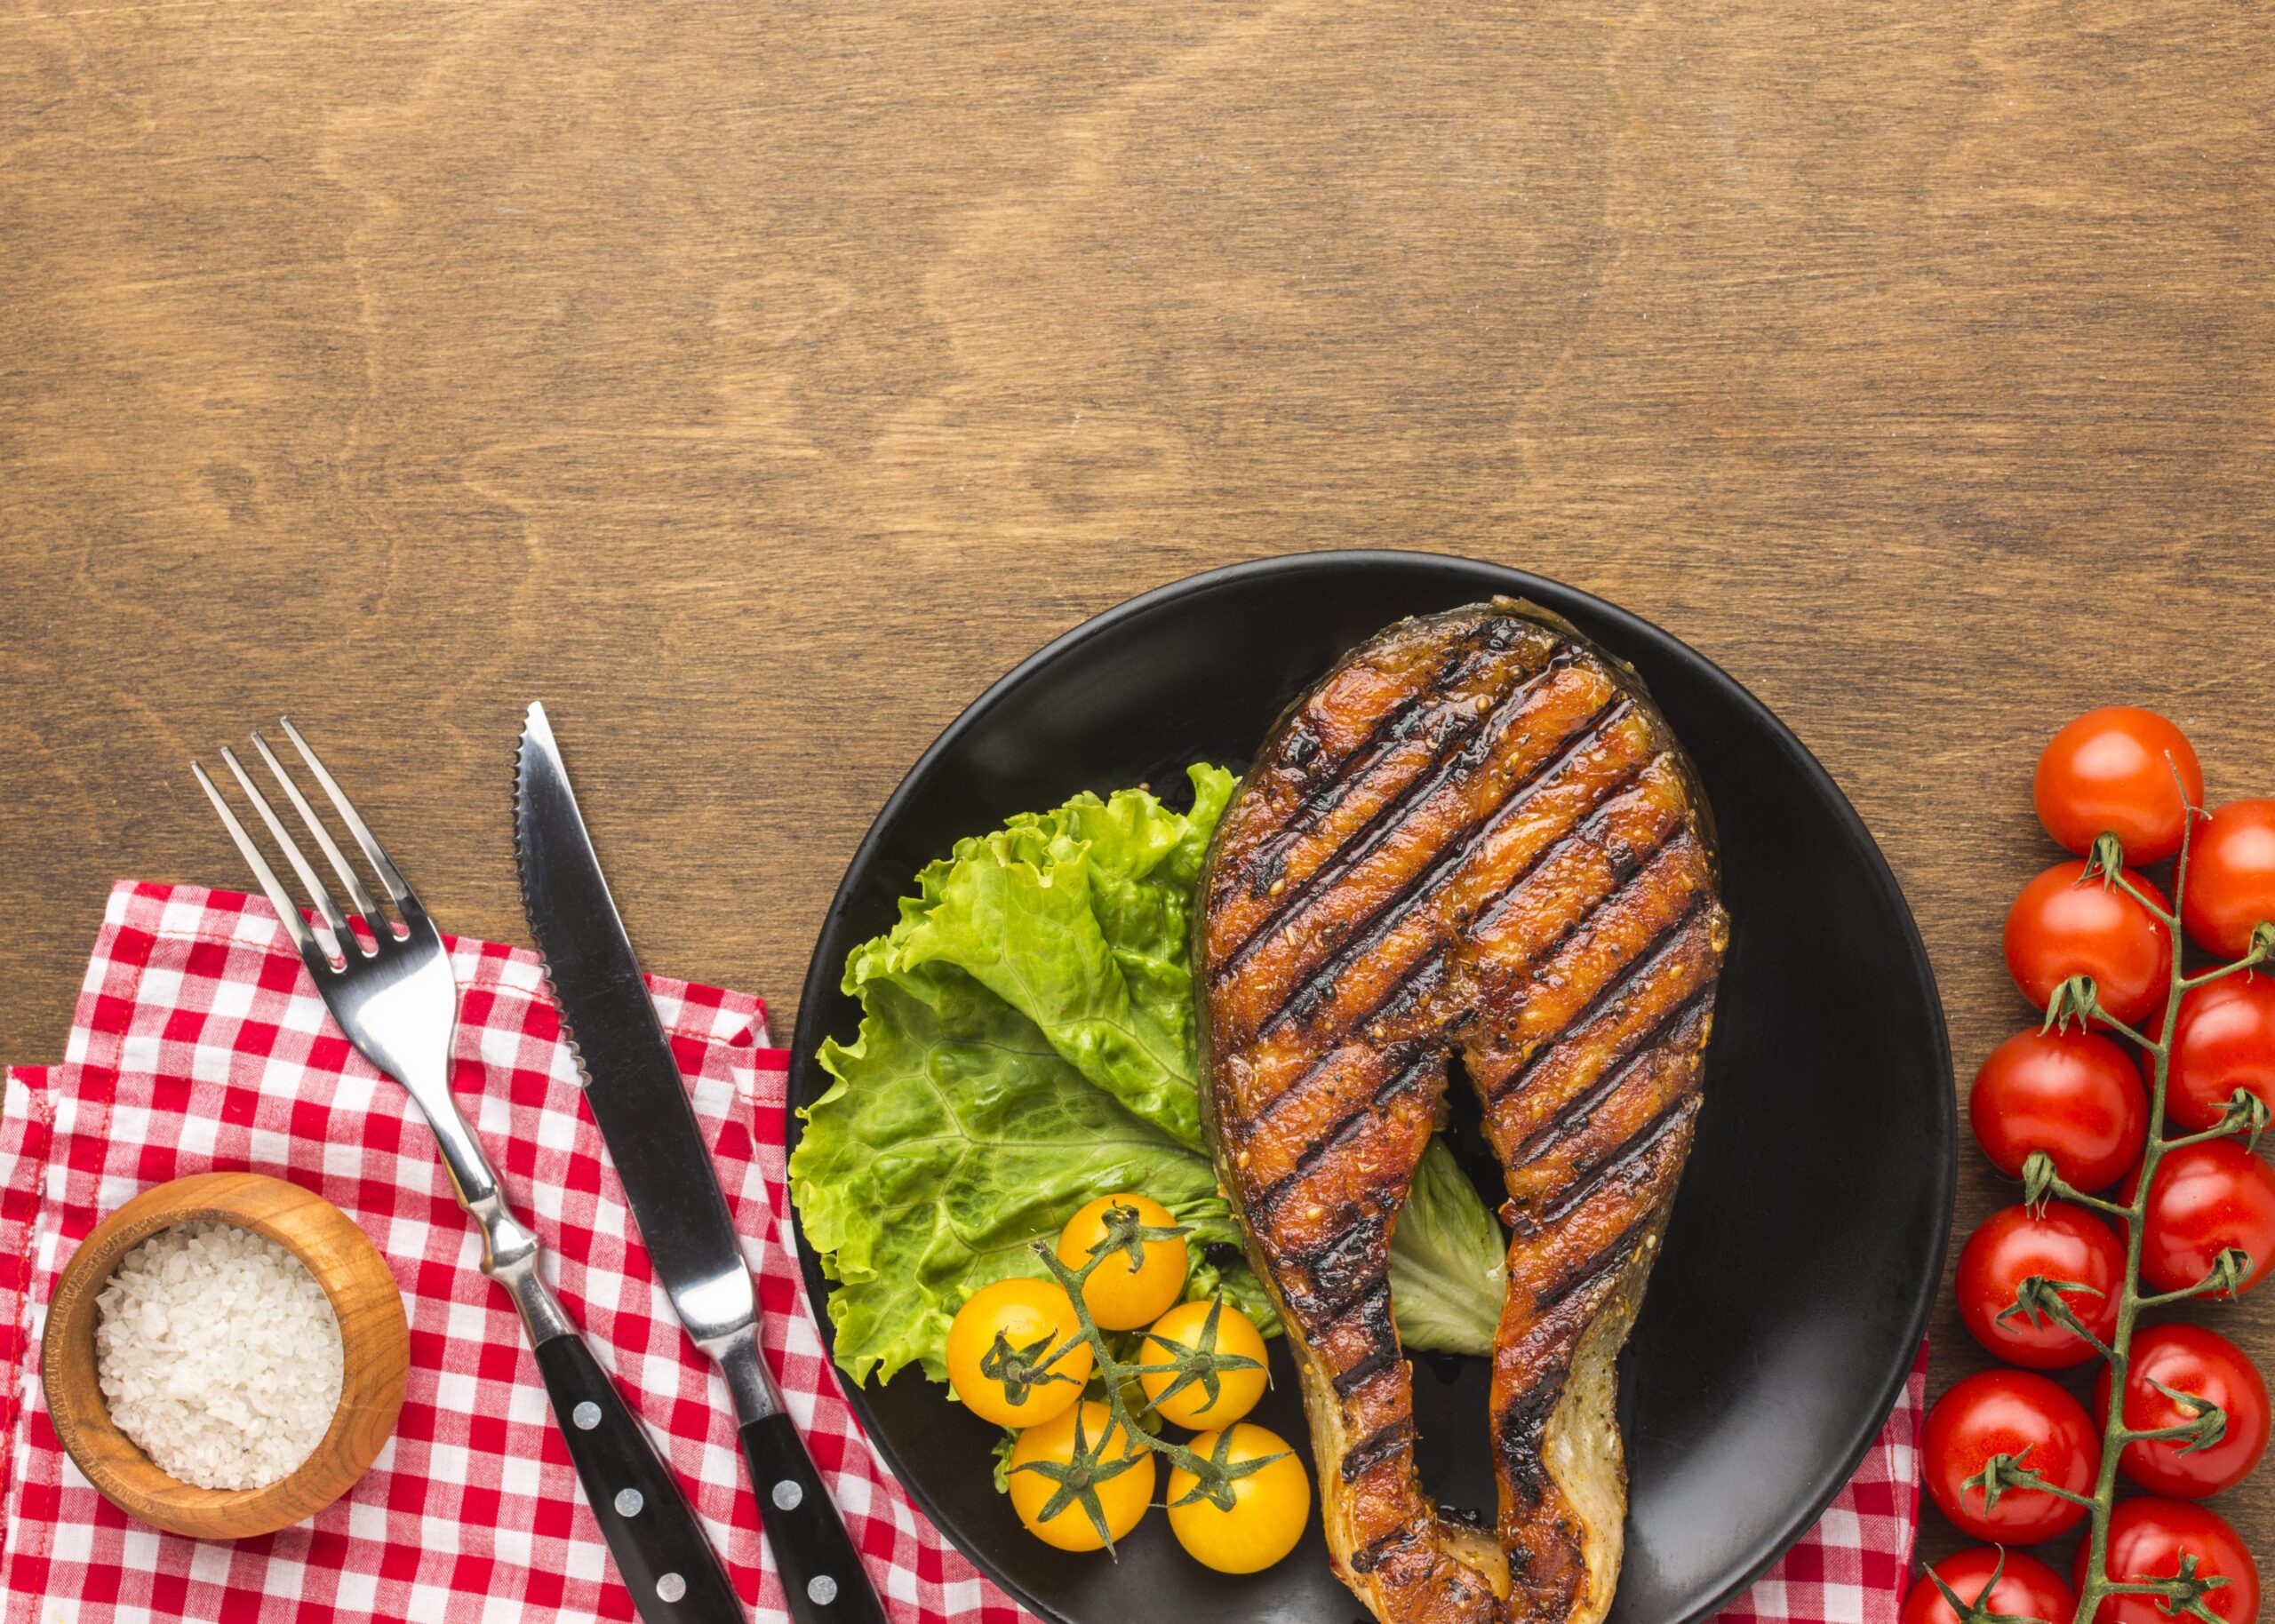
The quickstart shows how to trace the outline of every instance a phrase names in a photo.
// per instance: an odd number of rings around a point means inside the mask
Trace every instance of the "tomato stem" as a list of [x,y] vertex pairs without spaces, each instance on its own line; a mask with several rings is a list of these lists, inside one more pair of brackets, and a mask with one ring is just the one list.
[[[2247,1254],[2232,1248],[2222,1254],[2222,1262],[2203,1279],[2191,1286],[2167,1293],[2137,1297],[2137,1306],[2143,1308],[2160,1307],[2205,1295],[2232,1295],[2236,1288],[2248,1277],[2251,1270]],[[2224,1261],[2231,1255],[2244,1262],[2232,1272],[2226,1268]]]
[[2079,1190],[2057,1175],[2053,1175],[2047,1183],[2045,1192],[2066,1202],[2073,1203],[2118,1217],[2129,1217],[2132,1209],[2127,1206]]
[[2145,1050],[2163,1054],[2167,1052],[2166,1047],[2151,1039],[2143,1033],[2118,1019],[2103,1007],[2096,1011],[2096,1018],[2106,1027]]
[[[2263,1124],[2255,1124],[2247,1114],[2239,1120],[2235,1113],[2229,1113],[2221,1122],[2207,1129],[2163,1141],[2163,1149],[2168,1150],[2221,1138],[2231,1137],[2248,1132],[2255,1134]],[[2265,1108],[2263,1104],[2259,1109],[2263,1112]]]
[[2234,974],[2247,972],[2266,962],[2269,955],[2263,944],[2255,943],[2252,951],[2243,958],[2223,964],[2192,977],[2183,979],[2182,984],[2184,990],[2190,991],[2216,982]]
[[2176,900],[2174,912],[2168,912],[2153,900],[2119,870],[2115,877],[2115,884],[2172,931],[2176,932],[2180,927]]
[[[2129,1200],[2121,1205],[2087,1198],[2083,1203],[2126,1220],[2126,1264],[2114,1330],[2100,1349],[2110,1368],[2110,1400],[2104,1418],[2101,1463],[2092,1495],[2081,1498],[2090,1509],[2087,1562],[2072,1624],[2089,1624],[2111,1594],[2156,1594],[2185,1611],[2204,1613],[2201,1598],[2213,1581],[2188,1577],[2151,1581],[2111,1580],[2107,1573],[2109,1529],[2120,1459],[2126,1445],[2146,1438],[2177,1436],[2172,1429],[2136,1430],[2125,1424],[2132,1340],[2140,1312],[2146,1309],[2239,1285],[2225,1253],[2207,1279],[2180,1292],[2146,1295],[2139,1289],[2149,1201],[2159,1164],[2170,1149],[2212,1134],[2166,1138],[2165,1126],[2173,1040],[2183,994],[2194,983],[2183,972],[2183,943],[2180,927],[2195,825],[2201,809],[2188,805],[2175,868],[2171,906],[2169,912],[2142,894],[2118,864],[2103,864],[2104,874],[2166,925],[2170,934],[2168,987],[2155,1040],[2101,1012],[2107,1025],[2130,1039],[2152,1057],[2148,1134]],[[2096,845],[2097,854],[2115,842],[2105,834]],[[2221,1132],[2238,1131],[2223,1118]],[[2247,967],[2241,960],[2217,974]],[[2198,982],[2218,978],[2208,973]]]

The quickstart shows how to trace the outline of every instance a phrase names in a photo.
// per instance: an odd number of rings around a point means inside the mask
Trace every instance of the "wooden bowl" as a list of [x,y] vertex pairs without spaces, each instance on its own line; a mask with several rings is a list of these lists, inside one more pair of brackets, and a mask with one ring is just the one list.
[[[391,1432],[401,1407],[408,1364],[407,1326],[399,1291],[385,1261],[352,1220],[331,1203],[289,1182],[254,1174],[217,1173],[181,1178],[144,1191],[99,1224],[65,1266],[47,1312],[42,1353],[42,1381],[55,1429],[74,1462],[106,1497],[132,1517],[172,1532],[204,1539],[243,1539],[265,1534],[307,1518],[334,1501],[366,1470]],[[276,1483],[245,1490],[203,1489],[164,1473],[112,1421],[98,1381],[95,1340],[99,1295],[128,1250],[173,1225],[204,1220],[237,1223],[278,1243],[298,1258],[326,1292],[343,1339],[341,1398],[326,1433],[300,1467]]]

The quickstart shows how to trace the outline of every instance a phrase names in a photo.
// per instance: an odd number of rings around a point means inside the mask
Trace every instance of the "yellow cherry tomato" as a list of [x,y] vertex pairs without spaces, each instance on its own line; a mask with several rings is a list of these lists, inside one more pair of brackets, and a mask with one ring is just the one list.
[[[1153,1323],[1140,1347],[1139,1365],[1167,1365],[1202,1350],[1254,1359],[1258,1368],[1218,1372],[1216,1399],[1210,1400],[1207,1384],[1196,1375],[1180,1386],[1181,1373],[1165,1371],[1141,1375],[1139,1383],[1154,1413],[1174,1425],[1192,1429],[1222,1428],[1246,1416],[1261,1398],[1267,1386],[1265,1343],[1256,1325],[1241,1310],[1219,1300],[1178,1303]],[[1209,1323],[1215,1317],[1213,1336]]]
[[[1083,1301],[1100,1329],[1129,1330],[1147,1325],[1174,1304],[1183,1294],[1188,1266],[1188,1250],[1182,1236],[1169,1238],[1135,1240],[1136,1258],[1128,1246],[1119,1247],[1103,1259],[1083,1285]],[[1163,1206],[1146,1197],[1126,1193],[1097,1198],[1080,1208],[1063,1230],[1056,1248],[1058,1260],[1069,1269],[1079,1270],[1110,1237],[1109,1214],[1118,1210],[1134,1211],[1140,1224],[1151,1228],[1170,1228],[1176,1221]]]
[[1197,1454],[1233,1466],[1275,1455],[1281,1457],[1228,1484],[1234,1503],[1230,1510],[1221,1509],[1205,1495],[1188,1500],[1199,1484],[1195,1474],[1173,1466],[1169,1475],[1168,1515],[1173,1534],[1189,1554],[1208,1567],[1227,1573],[1250,1573],[1270,1566],[1291,1552],[1305,1531],[1309,1514],[1312,1491],[1303,1465],[1287,1444],[1273,1432],[1249,1422],[1230,1428],[1230,1441],[1220,1450],[1223,1430],[1197,1435],[1188,1445]]
[[1082,1552],[1101,1549],[1106,1542],[1078,1494],[1070,1495],[1047,1519],[1042,1516],[1065,1485],[1048,1469],[1023,1470],[1026,1467],[1067,1469],[1075,1461],[1078,1421],[1082,1449],[1093,1461],[1090,1486],[1106,1522],[1107,1534],[1116,1541],[1127,1536],[1142,1519],[1153,1496],[1157,1469],[1151,1450],[1131,1440],[1104,1404],[1091,1399],[1057,1418],[1021,1431],[1012,1451],[1008,1477],[1010,1499],[1023,1524],[1040,1540],[1062,1550]]
[[1070,1412],[1091,1373],[1094,1361],[1067,1293],[1055,1282],[1022,1278],[1000,1280],[980,1289],[967,1301],[952,1321],[946,1342],[946,1365],[956,1396],[966,1406],[988,1421],[1011,1428],[1030,1428]]

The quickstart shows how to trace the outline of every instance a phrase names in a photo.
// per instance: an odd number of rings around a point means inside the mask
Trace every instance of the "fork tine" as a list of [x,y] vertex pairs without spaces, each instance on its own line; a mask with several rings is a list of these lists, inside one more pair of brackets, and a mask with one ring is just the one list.
[[376,933],[382,922],[378,904],[366,888],[359,872],[354,868],[285,768],[258,729],[251,734],[255,746],[323,852],[359,912]]
[[343,957],[354,941],[345,918],[291,835],[230,747],[222,747],[222,758],[300,882],[310,899],[329,927]]
[[417,898],[339,786],[288,717],[280,717],[280,723],[340,816],[395,902],[417,906]]
[[206,793],[305,961],[311,960],[322,951],[279,877],[201,764],[193,759],[191,765],[194,776]]

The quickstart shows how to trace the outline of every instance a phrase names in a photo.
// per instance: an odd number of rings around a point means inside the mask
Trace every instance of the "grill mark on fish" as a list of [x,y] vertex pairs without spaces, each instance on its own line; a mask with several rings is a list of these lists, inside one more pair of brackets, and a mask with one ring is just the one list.
[[1549,956],[1594,920],[1599,912],[1614,904],[1661,854],[1689,834],[1679,819],[1641,850],[1627,847],[1616,855],[1596,839],[1609,824],[1610,801],[1635,787],[1659,758],[1654,757],[1635,765],[1593,802],[1585,820],[1535,856],[1513,880],[1481,909],[1473,924],[1478,929],[1496,923],[1513,906],[1529,881],[1577,848],[1600,851],[1614,877],[1614,888],[1591,907],[1565,919],[1555,936],[1538,944],[1516,968],[1528,968]]
[[1537,1506],[1548,1484],[1544,1448],[1545,1427],[1564,1391],[1566,1373],[1560,1371],[1531,1386],[1504,1409],[1498,1418],[1497,1444],[1507,1478],[1529,1504]]
[[1332,1377],[1331,1384],[1337,1396],[1345,1397],[1384,1370],[1397,1363],[1402,1354],[1395,1341],[1385,1341],[1357,1362]]
[[[1537,788],[1557,776],[1577,757],[1594,745],[1632,710],[1632,700],[1616,692],[1613,697],[1560,739],[1557,751],[1502,792],[1502,795],[1450,840],[1434,859],[1352,927],[1352,936],[1305,975],[1272,1013],[1255,1023],[1258,1036],[1268,1035],[1306,999],[1314,999],[1349,963],[1378,947],[1379,942],[1433,898],[1439,888],[1464,867],[1481,838],[1505,817],[1530,803]],[[1360,852],[1344,865],[1346,872],[1372,852]],[[1341,864],[1351,848],[1347,844],[1333,862]],[[1380,834],[1386,840],[1405,821]]]
[[[1366,736],[1340,758],[1320,765],[1326,776],[1306,787],[1286,813],[1281,832],[1257,844],[1256,856],[1265,858],[1280,856],[1339,804],[1351,787],[1395,744],[1407,742],[1417,729],[1413,719],[1427,711],[1451,712],[1444,690],[1477,676],[1490,658],[1506,651],[1509,640],[1495,635],[1499,629],[1488,621],[1478,625],[1441,658],[1428,684],[1406,696],[1378,719]],[[1316,734],[1298,725],[1289,736],[1309,742],[1293,766],[1309,768],[1321,746]]]
[[[1274,933],[1319,890],[1331,886],[1349,866],[1342,860],[1354,844],[1367,843],[1369,848],[1405,824],[1412,805],[1440,788],[1449,768],[1481,731],[1503,727],[1505,712],[1521,707],[1538,688],[1575,663],[1569,649],[1558,649],[1539,671],[1529,674],[1483,712],[1462,711],[1440,690],[1401,702],[1360,746],[1336,766],[1327,784],[1307,792],[1278,832],[1259,842],[1245,861],[1283,868],[1287,851],[1313,830],[1394,746],[1410,741],[1418,726],[1395,732],[1395,719],[1419,715],[1426,705],[1449,720],[1445,736],[1436,741],[1430,760],[1312,872],[1301,880],[1219,960],[1211,974],[1220,978],[1234,972],[1256,946]],[[1303,815],[1300,810],[1325,789],[1343,792]],[[1449,687],[1485,668],[1481,661],[1441,686]],[[1505,645],[1489,650],[1492,657],[1508,652]]]
[[1449,967],[1449,950],[1442,944],[1425,955],[1409,972],[1393,983],[1379,1000],[1371,1007],[1354,1031],[1383,1026],[1399,1020],[1437,990],[1446,978]]
[[1428,1531],[1421,1527],[1405,1525],[1390,1531],[1371,1540],[1350,1558],[1350,1564],[1353,1570],[1361,1572],[1371,1572],[1393,1549],[1425,1538]]
[[1346,1320],[1358,1319],[1361,1333],[1371,1345],[1386,1342],[1393,1348],[1397,1346],[1393,1321],[1391,1315],[1389,1286],[1386,1278],[1371,1292],[1349,1306],[1334,1320],[1320,1326],[1322,1333]]
[[1385,1427],[1345,1453],[1340,1465],[1340,1476],[1346,1485],[1355,1481],[1379,1462],[1401,1448],[1410,1445],[1415,1435],[1410,1417]]
[[1372,1282],[1367,1271],[1385,1239],[1386,1215],[1379,1212],[1354,1212],[1353,1218],[1335,1238],[1310,1248],[1275,1253],[1275,1258],[1284,1269],[1300,1270],[1310,1278],[1311,1289],[1301,1293],[1289,1288],[1286,1293],[1290,1307],[1312,1323],[1341,1316]]
[[1664,1136],[1688,1124],[1700,1108],[1700,1096],[1694,1091],[1680,1096],[1624,1141],[1616,1153],[1584,1172],[1533,1222],[1543,1229],[1562,1221],[1616,1176],[1647,1158]]
[[[1419,957],[1396,977],[1371,1007],[1318,1035],[1331,1046],[1340,1038],[1357,1035],[1376,1023],[1393,1017],[1402,1007],[1409,1006],[1435,988],[1444,971],[1446,951],[1442,943]],[[1284,1008],[1274,1018],[1275,1023],[1309,1025],[1335,988],[1331,981],[1319,981],[1307,990],[1297,1003]]]
[[1513,1172],[1529,1166],[1585,1125],[1591,1114],[1622,1087],[1639,1067],[1660,1057],[1667,1047],[1696,1047],[1696,1029],[1703,1026],[1714,993],[1712,984],[1692,993],[1640,1036],[1621,1046],[1602,1078],[1559,1109],[1549,1121],[1522,1140],[1506,1165]]
[[1433,1050],[1393,1074],[1375,1089],[1366,1103],[1355,1106],[1322,1133],[1289,1171],[1255,1196],[1249,1204],[1250,1212],[1260,1218],[1265,1216],[1291,1187],[1315,1169],[1332,1150],[1344,1143],[1382,1109],[1425,1083],[1443,1065],[1442,1057]]
[[1673,954],[1681,939],[1705,913],[1712,897],[1703,888],[1690,895],[1681,913],[1666,925],[1578,1012],[1556,1032],[1545,1036],[1523,1065],[1494,1087],[1490,1103],[1496,1103],[1524,1086],[1536,1070],[1560,1050],[1560,1045],[1585,1030],[1602,1011]]
[[[1253,1108],[1239,1137],[1244,1144],[1253,1142],[1270,1125],[1276,1113],[1285,1103],[1300,1098],[1337,1070],[1337,1062],[1348,1063],[1353,1049],[1347,1045],[1332,1045],[1276,1095]],[[1366,1052],[1388,1059],[1401,1071],[1418,1064],[1425,1082],[1431,1071],[1443,1062],[1443,1051],[1415,1040],[1401,1039]]]
[[1559,1278],[1532,1294],[1530,1307],[1535,1319],[1547,1319],[1557,1306],[1578,1293],[1590,1288],[1626,1265],[1638,1244],[1656,1218],[1656,1209],[1641,1214],[1592,1255],[1578,1261]]

